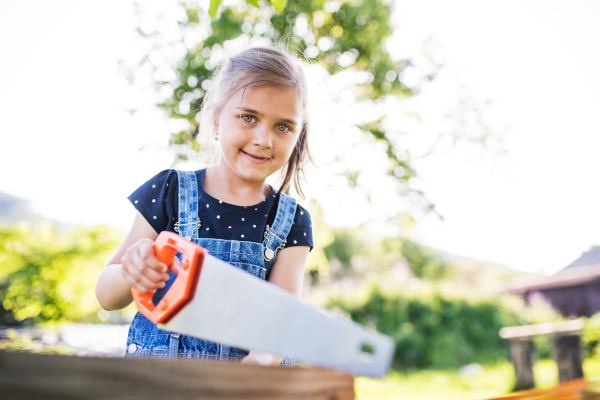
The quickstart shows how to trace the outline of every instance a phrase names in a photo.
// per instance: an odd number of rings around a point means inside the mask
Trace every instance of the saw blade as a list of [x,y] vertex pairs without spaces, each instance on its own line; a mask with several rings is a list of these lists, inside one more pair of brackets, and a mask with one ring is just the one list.
[[394,344],[391,338],[319,308],[305,303],[284,289],[255,277],[229,264],[207,255],[203,261],[193,299],[167,322],[157,326],[161,329],[249,350],[255,350],[283,356],[290,356],[302,363],[339,370],[358,375],[382,377],[387,373],[394,353]]

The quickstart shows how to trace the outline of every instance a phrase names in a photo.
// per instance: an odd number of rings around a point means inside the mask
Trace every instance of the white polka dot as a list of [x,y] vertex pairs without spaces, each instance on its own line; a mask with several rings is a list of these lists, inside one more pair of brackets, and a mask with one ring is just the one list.
[[153,204],[155,201],[155,199],[152,199]]
[[207,231],[210,229],[207,227],[206,230]]
[[157,219],[157,217],[155,216],[153,216],[153,219]]
[[245,218],[241,218],[242,221],[245,221]]
[[244,235],[242,233],[241,238],[244,238]]
[[209,208],[209,204],[207,204],[206,207]]
[[256,225],[253,225],[253,228],[256,228]]
[[304,211],[301,211],[301,215],[304,215],[303,212]]
[[254,209],[257,210],[257,208]]
[[155,188],[157,186],[153,184],[152,187],[153,188]]
[[263,202],[267,200],[265,199],[263,199]]
[[138,202],[136,199],[134,203],[137,204]]
[[168,182],[167,184],[167,188],[169,186]]
[[220,215],[217,215],[217,219],[220,219]]
[[220,199],[219,203],[221,204],[222,202]]
[[294,240],[294,244],[297,244],[297,242],[298,241]]

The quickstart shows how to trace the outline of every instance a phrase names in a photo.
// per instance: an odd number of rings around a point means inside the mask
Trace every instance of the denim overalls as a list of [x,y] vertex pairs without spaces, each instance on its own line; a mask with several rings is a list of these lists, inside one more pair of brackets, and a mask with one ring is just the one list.
[[[207,249],[209,254],[249,273],[263,280],[267,278],[274,263],[277,251],[286,245],[280,238],[286,238],[291,228],[296,210],[296,200],[281,193],[276,214],[272,228],[267,227],[262,244],[253,242],[202,238],[198,238],[198,182],[194,171],[177,171],[179,186],[179,216],[178,227],[180,235]],[[225,360],[240,359],[248,354],[247,350],[232,347],[158,329],[155,324],[137,312],[130,326],[125,357],[180,358],[191,358]],[[153,302],[157,305],[178,275],[169,272],[170,278],[165,287],[157,290],[153,297]],[[281,364],[294,365],[293,358],[285,357]],[[202,188],[204,175],[201,174],[200,184]]]

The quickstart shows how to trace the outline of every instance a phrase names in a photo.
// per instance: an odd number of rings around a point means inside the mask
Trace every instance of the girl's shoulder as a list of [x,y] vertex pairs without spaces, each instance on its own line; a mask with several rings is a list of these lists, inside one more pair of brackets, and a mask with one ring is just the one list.
[[146,191],[150,189],[160,189],[164,187],[172,187],[174,183],[177,183],[177,171],[174,169],[166,169],[158,173],[139,186],[133,193],[135,193],[140,190]]
[[167,169],[156,174],[141,185],[127,197],[128,199],[135,208],[158,233],[164,230],[173,230],[177,212],[178,178],[176,169]]
[[313,230],[311,217],[309,211],[304,207],[298,203],[297,204],[293,222],[287,238],[287,247],[300,246],[308,246],[311,250],[314,246],[312,229]]
[[[166,169],[161,171],[149,179],[141,185],[133,193],[137,192],[141,193],[161,191],[177,191],[179,184],[179,173],[185,172],[174,169]],[[191,171],[188,173],[194,173],[199,181],[206,169],[201,169],[196,171]]]

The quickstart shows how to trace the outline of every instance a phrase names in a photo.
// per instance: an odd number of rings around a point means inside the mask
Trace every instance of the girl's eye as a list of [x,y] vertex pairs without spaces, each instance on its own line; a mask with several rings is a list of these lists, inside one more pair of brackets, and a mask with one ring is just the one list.
[[288,126],[281,124],[280,124],[276,126],[277,130],[281,131],[282,132],[286,132],[290,131],[290,128]]
[[242,115],[242,120],[245,122],[251,123],[255,121],[255,118],[252,116],[248,115],[244,115],[243,117]]

